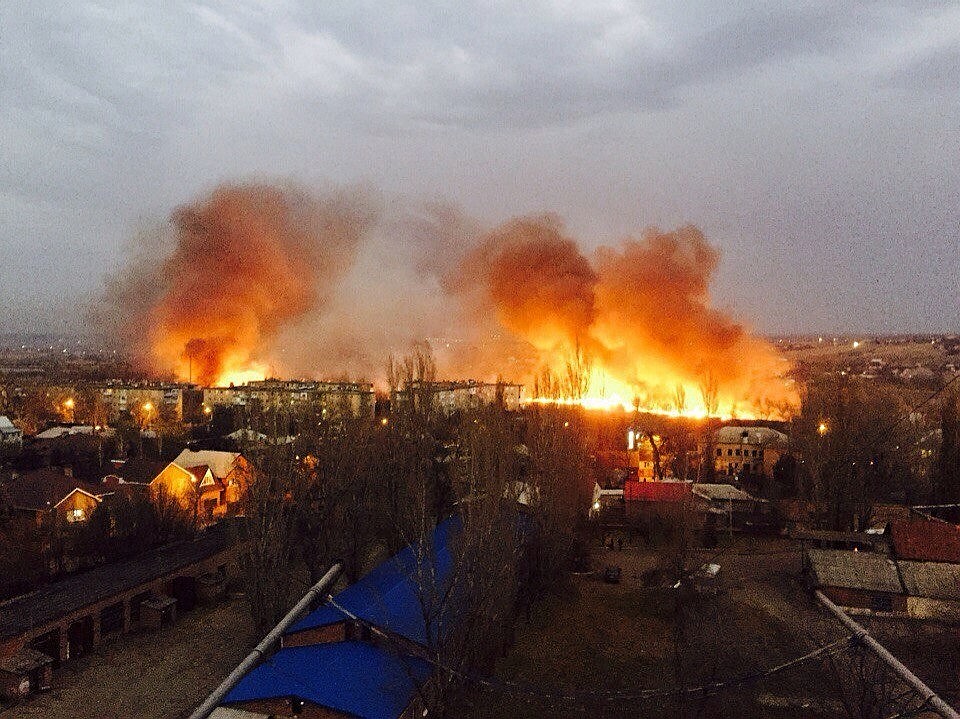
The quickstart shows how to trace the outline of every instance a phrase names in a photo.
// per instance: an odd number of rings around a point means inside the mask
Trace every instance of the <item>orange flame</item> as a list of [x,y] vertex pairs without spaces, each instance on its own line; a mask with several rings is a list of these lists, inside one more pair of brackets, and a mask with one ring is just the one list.
[[694,226],[667,233],[650,230],[639,239],[626,239],[617,247],[600,247],[590,262],[555,217],[516,219],[487,234],[444,281],[447,290],[465,297],[479,323],[495,317],[499,325],[533,348],[538,358],[531,402],[572,404],[591,409],[641,410],[669,415],[693,417],[786,418],[798,404],[798,393],[786,376],[789,366],[769,344],[749,334],[740,324],[709,306],[708,287],[720,257]]

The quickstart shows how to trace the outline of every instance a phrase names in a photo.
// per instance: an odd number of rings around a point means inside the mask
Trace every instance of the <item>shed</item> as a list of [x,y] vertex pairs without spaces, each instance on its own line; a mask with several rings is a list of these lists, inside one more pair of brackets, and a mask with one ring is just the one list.
[[155,629],[174,622],[176,618],[176,610],[177,600],[167,595],[157,594],[144,600],[140,606],[140,622],[142,626]]
[[882,554],[853,551],[808,549],[805,556],[809,582],[839,605],[848,608],[887,612],[906,612],[906,598],[895,563]]
[[911,617],[922,619],[938,619],[946,621],[960,621],[960,564],[928,562],[900,561],[899,566],[907,594],[907,610]]
[[25,648],[19,652],[0,661],[0,694],[9,699],[16,700],[21,699],[34,692],[48,690],[52,681],[52,668],[53,658],[36,650]]

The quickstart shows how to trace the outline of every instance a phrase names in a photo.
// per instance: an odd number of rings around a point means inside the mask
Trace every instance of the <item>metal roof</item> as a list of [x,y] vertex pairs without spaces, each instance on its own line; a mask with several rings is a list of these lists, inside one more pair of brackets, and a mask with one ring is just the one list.
[[[424,601],[429,601],[431,596],[442,596],[449,580],[453,562],[450,549],[451,540],[460,532],[460,517],[450,517],[434,529],[430,543],[420,543],[408,546],[381,564],[357,582],[335,596],[334,602],[351,614],[378,627],[423,645],[437,638],[442,623],[453,617],[439,616],[454,610],[457,602],[448,602],[432,611],[425,611]],[[347,618],[343,612],[328,603],[316,609],[291,627],[288,633],[334,624],[343,621]],[[425,614],[431,615],[431,627],[427,627]]]
[[33,592],[0,603],[0,640],[21,635],[37,627],[41,627],[73,612],[144,584],[214,555],[230,546],[232,537],[225,527],[215,526],[208,529],[197,539],[163,547],[147,552],[128,561],[109,564],[42,586]]
[[693,493],[711,501],[758,501],[752,495],[733,486],[728,484],[699,483],[693,485]]
[[265,699],[295,697],[323,707],[364,719],[396,719],[410,703],[420,685],[426,681],[431,672],[429,664],[423,660],[408,656],[400,656],[382,647],[358,641],[346,641],[282,649],[244,677],[225,698],[225,704]]
[[884,555],[870,552],[861,552],[842,550],[808,549],[806,553],[817,587],[833,587],[899,594],[904,592],[895,563]]
[[960,564],[939,563],[933,562],[900,561],[898,563],[906,590],[908,595],[913,596],[933,599],[954,600],[960,600]]
[[936,562],[960,563],[960,527],[945,521],[933,518],[914,518],[910,520],[891,522],[890,530],[894,551],[899,559]]

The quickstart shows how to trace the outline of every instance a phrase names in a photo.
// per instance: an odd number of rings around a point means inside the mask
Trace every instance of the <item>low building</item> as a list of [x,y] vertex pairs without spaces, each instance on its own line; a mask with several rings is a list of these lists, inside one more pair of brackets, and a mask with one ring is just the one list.
[[462,528],[460,518],[452,517],[439,524],[425,543],[408,546],[294,624],[283,637],[281,649],[242,678],[223,700],[225,708],[274,717],[412,719],[423,714],[419,696],[435,672],[426,657],[435,656],[435,644],[443,640],[446,631],[460,619],[456,602],[436,613],[424,611],[425,603],[452,596],[450,586],[453,569],[452,545]]
[[275,717],[314,717],[326,719],[412,719],[419,716],[417,697],[418,691],[433,673],[429,662],[363,641],[344,641],[334,643],[309,645],[282,649],[243,678],[225,697],[226,704],[244,711]]
[[764,501],[756,498],[750,494],[729,484],[721,483],[695,483],[692,487],[692,492],[702,510],[732,516],[748,515],[754,513],[758,504]]
[[165,546],[145,553],[128,561],[104,565],[40,587],[34,591],[4,602],[0,617],[0,663],[28,652],[38,652],[52,658],[55,666],[72,658],[87,654],[109,635],[125,633],[140,625],[140,606],[154,596],[167,595],[176,598],[178,610],[188,611],[196,602],[199,577],[211,573],[234,577],[238,575],[238,557],[240,546],[234,543],[233,534],[223,526],[207,530],[194,540]]
[[907,598],[895,562],[882,554],[868,552],[816,549],[808,549],[805,554],[805,567],[810,587],[820,590],[837,605],[852,610],[866,610],[874,612],[907,614]]
[[11,512],[31,517],[38,526],[56,522],[72,524],[86,522],[106,495],[113,491],[106,487],[81,481],[73,477],[69,468],[60,469],[45,468],[21,474],[14,474],[0,486],[3,502]]
[[[770,476],[777,461],[787,452],[789,440],[788,435],[768,427],[731,425],[719,428],[714,434],[712,448],[715,472],[727,476],[739,476],[743,473]],[[709,446],[703,445],[700,450],[705,452]]]
[[17,427],[13,423],[7,416],[0,415],[0,447],[21,449],[23,442],[23,432]]
[[897,561],[907,595],[907,612],[910,617],[918,619],[933,619],[952,622],[960,622],[960,564],[931,562]]

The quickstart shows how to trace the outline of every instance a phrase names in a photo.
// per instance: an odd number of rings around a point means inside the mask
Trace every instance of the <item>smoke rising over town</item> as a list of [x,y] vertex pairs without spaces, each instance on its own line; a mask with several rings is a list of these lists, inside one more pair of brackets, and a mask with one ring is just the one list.
[[[163,232],[168,243],[151,262],[135,262],[107,285],[106,304],[116,321],[107,324],[148,372],[203,384],[224,384],[280,374],[313,377],[367,376],[382,382],[387,356],[405,351],[412,343],[430,339],[437,354],[439,376],[522,382],[556,398],[604,397],[604,401],[685,413],[754,412],[792,405],[793,393],[780,379],[785,369],[775,352],[734,320],[710,306],[709,287],[721,257],[699,229],[688,225],[667,233],[653,228],[588,253],[555,214],[515,218],[489,229],[450,206],[434,205],[398,210],[369,192],[343,189],[321,192],[291,185],[237,184],[222,186],[171,213]],[[374,274],[379,292],[371,299],[352,287],[362,277],[367,285]],[[417,249],[410,257],[400,250],[407,244]],[[144,242],[156,242],[156,234],[145,234]]]

